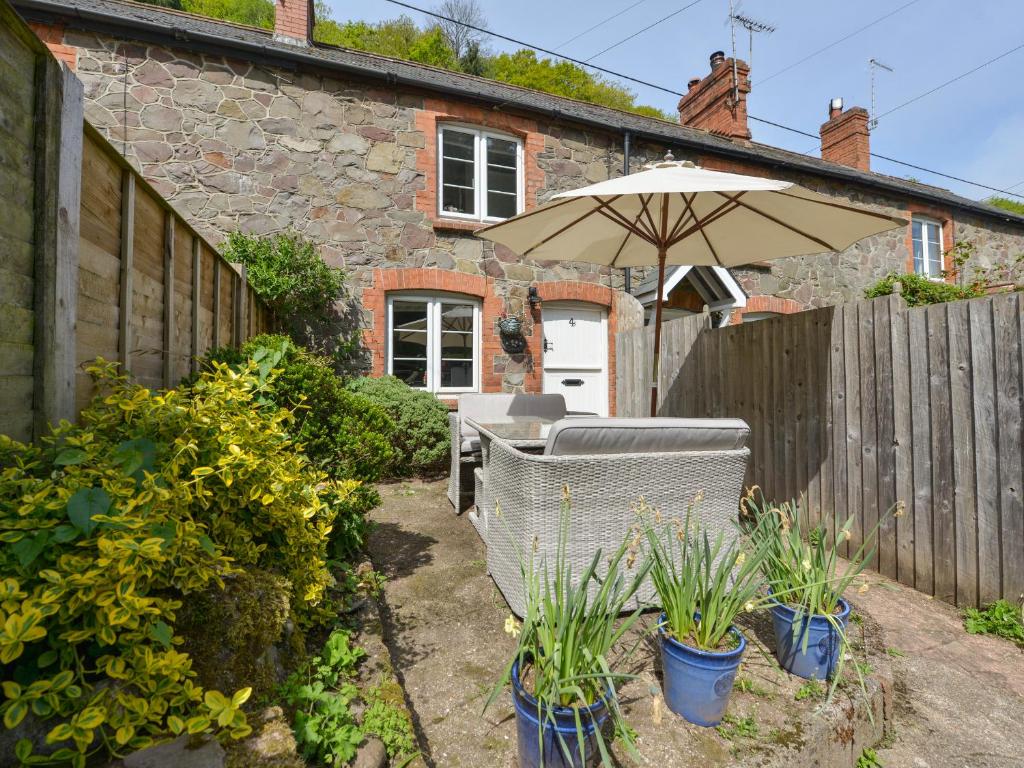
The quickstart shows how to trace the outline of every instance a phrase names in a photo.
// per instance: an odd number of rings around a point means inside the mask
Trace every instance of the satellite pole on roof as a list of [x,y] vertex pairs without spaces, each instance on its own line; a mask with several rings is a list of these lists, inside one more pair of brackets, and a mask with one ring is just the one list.
[[893,68],[873,58],[869,59],[870,81],[870,101],[871,105],[870,118],[868,125],[868,130],[874,130],[878,123],[878,119],[874,117],[876,113],[876,91],[875,80],[876,70],[880,69],[891,73],[895,71]]

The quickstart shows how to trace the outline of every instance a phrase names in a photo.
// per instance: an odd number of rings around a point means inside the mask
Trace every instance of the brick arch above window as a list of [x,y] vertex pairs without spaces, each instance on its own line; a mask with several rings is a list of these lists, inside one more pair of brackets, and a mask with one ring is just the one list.
[[[372,326],[363,329],[363,343],[371,357],[371,371],[373,376],[382,376],[386,370],[387,298],[389,293],[413,291],[453,293],[480,299],[482,315],[485,319],[500,314],[502,306],[501,299],[494,295],[493,278],[434,268],[407,268],[379,269],[373,270],[373,283],[362,291],[362,305],[372,318]],[[490,384],[485,372],[484,385]],[[485,348],[487,342],[485,321]]]
[[415,117],[416,128],[423,135],[423,147],[416,149],[416,167],[424,178],[424,188],[416,192],[415,207],[426,215],[435,229],[462,231],[473,231],[483,226],[480,222],[452,220],[438,216],[438,176],[437,133],[439,126],[448,123],[458,123],[473,127],[507,133],[523,141],[524,205],[526,211],[536,207],[538,194],[544,186],[544,173],[539,164],[539,155],[544,149],[544,139],[534,120],[447,99],[425,98],[422,110],[417,111]]
[[905,243],[907,254],[906,273],[911,274],[915,273],[912,236],[912,222],[915,215],[922,216],[936,221],[940,224],[942,232],[943,270],[947,273],[946,282],[953,282],[954,278],[953,272],[952,253],[955,244],[954,231],[955,224],[951,210],[910,202],[908,205],[906,217],[908,221],[905,234]]

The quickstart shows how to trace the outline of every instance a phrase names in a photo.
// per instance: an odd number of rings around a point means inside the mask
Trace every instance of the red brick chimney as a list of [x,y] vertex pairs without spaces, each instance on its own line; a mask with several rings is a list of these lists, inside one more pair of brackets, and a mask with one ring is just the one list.
[[865,171],[870,171],[869,131],[868,126],[869,116],[867,110],[861,107],[852,107],[844,112],[842,98],[831,99],[829,106],[829,120],[820,127],[822,159]]
[[314,22],[314,0],[276,0],[274,38],[280,41],[302,46],[309,46],[312,42],[312,33]]
[[687,94],[681,98],[678,104],[680,124],[705,130],[732,138],[748,140],[752,137],[747,122],[747,95],[750,91],[749,66],[740,60],[727,59],[722,51],[717,51],[710,56],[711,72],[702,79],[696,78],[689,81]]

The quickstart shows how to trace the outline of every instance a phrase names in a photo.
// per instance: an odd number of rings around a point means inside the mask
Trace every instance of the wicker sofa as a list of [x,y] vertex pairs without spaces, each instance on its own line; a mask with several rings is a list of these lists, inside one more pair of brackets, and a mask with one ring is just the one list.
[[479,464],[481,460],[479,433],[462,422],[465,416],[481,422],[501,422],[517,417],[539,417],[554,421],[568,416],[564,396],[557,394],[475,393],[466,393],[459,397],[458,411],[449,413],[449,423],[451,439],[451,463],[447,496],[457,512],[461,512],[463,470]]
[[[714,537],[721,530],[728,536],[737,534],[735,523],[749,454],[746,444],[750,429],[744,421],[729,419],[565,419],[552,426],[543,455],[525,453],[500,440],[490,440],[486,473],[486,502],[478,505],[475,524],[487,546],[487,568],[514,613],[522,616],[525,609],[521,578],[519,552],[526,556],[535,545],[538,558],[553,558],[556,549],[562,489],[567,485],[572,502],[567,551],[575,573],[581,573],[599,547],[608,553],[622,541],[635,520],[633,509],[640,498],[661,512],[664,521],[683,517],[696,496],[703,496],[693,513]],[[633,603],[652,604],[656,596],[648,579]],[[500,506],[501,519],[495,515],[496,504]]]

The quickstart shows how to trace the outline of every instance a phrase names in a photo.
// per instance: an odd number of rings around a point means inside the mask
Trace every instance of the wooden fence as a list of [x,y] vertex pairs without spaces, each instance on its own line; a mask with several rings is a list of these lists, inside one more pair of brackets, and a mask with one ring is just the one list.
[[83,118],[83,86],[72,73],[59,64],[5,1],[0,0],[0,333],[0,432],[25,440],[39,435],[60,418],[74,419],[91,395],[91,384],[81,365],[98,356],[118,361],[146,387],[169,387],[191,371],[197,358],[212,346],[237,343],[270,327],[270,314],[247,285],[242,269],[228,263],[171,208]]
[[[803,498],[811,521],[824,521],[832,532],[853,515],[853,538],[843,550],[851,553],[882,517],[876,568],[884,574],[956,605],[984,604],[1002,596],[1015,601],[1024,590],[1024,523],[1022,450],[1022,308],[1019,294],[1003,294],[979,299],[910,309],[898,295],[713,330],[704,315],[665,324],[659,413],[676,416],[736,416],[750,423],[752,458],[748,481],[760,485],[769,499]],[[617,341],[617,404],[620,415],[647,415],[652,332],[650,328],[619,334]],[[899,517],[885,516],[898,501],[906,513]]]
[[87,125],[83,150],[77,322],[77,404],[80,409],[91,396],[90,382],[80,364],[100,356],[121,361],[139,382],[152,388],[169,387],[194,370],[196,359],[211,347],[235,344],[270,328],[270,314],[245,281],[244,271],[227,262],[174,212],[94,129]]

